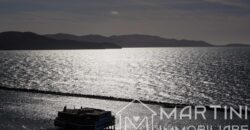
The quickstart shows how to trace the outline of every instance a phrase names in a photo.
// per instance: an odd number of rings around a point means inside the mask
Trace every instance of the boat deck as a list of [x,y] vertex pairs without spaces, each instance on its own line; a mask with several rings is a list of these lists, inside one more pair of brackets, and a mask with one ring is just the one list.
[[89,108],[82,108],[82,107],[79,109],[67,109],[65,106],[63,110],[64,111],[59,111],[58,114],[57,118],[56,118],[54,123],[56,127],[63,128],[62,130],[67,129],[73,129],[96,130],[115,130],[115,118],[116,117],[112,116],[111,111],[107,111],[99,109]]

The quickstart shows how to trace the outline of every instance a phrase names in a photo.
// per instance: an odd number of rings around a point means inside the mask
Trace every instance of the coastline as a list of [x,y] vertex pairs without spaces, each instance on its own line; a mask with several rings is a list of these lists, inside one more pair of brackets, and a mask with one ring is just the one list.
[[[135,99],[123,98],[109,96],[93,95],[82,94],[74,93],[58,92],[41,90],[31,89],[19,88],[15,88],[0,86],[0,90],[12,91],[17,92],[24,92],[37,94],[41,94],[58,96],[69,97],[86,98],[101,100],[112,101],[126,102],[130,102],[134,100]],[[182,108],[186,106],[191,106],[193,110],[197,106],[201,104],[196,105],[194,104],[177,104],[173,103],[161,102],[149,100],[139,100],[142,102],[146,104],[157,105],[164,107],[171,108]],[[222,108],[216,108],[216,110],[223,112],[227,109],[229,109],[230,108],[226,108],[220,107]],[[213,110],[214,108],[210,107],[214,105],[209,106],[205,105],[204,107],[208,110]],[[250,109],[248,108],[246,108],[248,112],[249,113],[250,113]],[[237,111],[239,111],[239,108],[233,108]],[[133,103],[141,103],[137,101],[136,101]]]

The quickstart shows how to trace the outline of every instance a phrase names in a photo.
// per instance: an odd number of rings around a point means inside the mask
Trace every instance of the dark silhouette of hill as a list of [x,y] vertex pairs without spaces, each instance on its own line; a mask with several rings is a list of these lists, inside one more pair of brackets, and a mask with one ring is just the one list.
[[192,46],[199,47],[208,46],[212,46],[212,45],[203,41],[185,40],[168,39],[156,36],[142,35],[140,35],[136,34],[138,35],[127,35],[115,36],[111,36],[110,39],[116,43],[122,46],[123,47],[194,47]]
[[[108,37],[100,35],[88,35],[78,36],[69,34],[65,34],[61,33],[55,34],[40,35],[30,32],[19,32],[12,31],[8,32],[4,32],[0,33],[0,50],[35,50],[58,49],[101,49],[110,48],[133,47],[211,47],[215,46],[204,41],[188,40],[182,39],[184,40],[170,39],[164,38],[156,36],[146,35],[133,34],[129,35],[116,35]],[[249,47],[250,45],[246,44],[237,43],[233,43],[228,45],[218,46],[219,47],[227,46],[230,47]]]
[[71,39],[59,40],[50,38],[43,36],[30,32],[17,32],[11,31],[9,32],[4,32],[0,33],[0,50],[33,50],[58,49],[97,49],[116,48],[121,48],[120,46],[112,43],[99,42],[97,43],[88,41],[70,40]]
[[250,47],[250,45],[249,44],[237,43],[229,43],[231,44],[227,44],[226,46],[231,47]]
[[120,35],[107,37],[99,35],[89,35],[79,36],[68,34],[64,34],[60,33],[58,34],[48,34],[44,36],[48,36],[47,37],[59,40],[67,40],[65,39],[72,40],[80,41],[99,42],[109,42],[117,44],[121,46],[122,47],[205,47],[214,46],[204,41],[187,40],[183,39],[183,40],[172,39],[168,39],[156,36],[146,35],[133,34],[129,35]]
[[60,40],[67,40],[82,41],[88,41],[100,43],[101,42],[112,42],[110,41],[112,40],[107,37],[100,35],[88,35],[80,36],[69,34],[62,33],[59,33],[55,34],[48,34],[44,35],[44,36],[55,39]]

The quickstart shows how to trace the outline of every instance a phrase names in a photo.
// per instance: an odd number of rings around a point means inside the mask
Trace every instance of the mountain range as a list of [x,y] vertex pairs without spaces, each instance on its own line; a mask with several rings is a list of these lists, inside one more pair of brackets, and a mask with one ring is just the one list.
[[163,38],[158,36],[144,35],[137,34],[123,35],[115,35],[108,37],[103,36],[99,35],[87,35],[79,36],[68,34],[63,34],[61,33],[57,34],[48,34],[43,36],[59,40],[64,40],[68,39],[76,41],[86,41],[99,43],[104,42],[114,43],[120,46],[125,48],[132,47],[205,47],[214,46],[204,41],[187,40],[183,40],[171,39]]
[[[147,35],[136,34],[124,35],[115,35],[107,37],[100,35],[86,35],[80,36],[69,34],[60,33],[54,34],[49,34],[41,35],[31,32],[22,32],[11,31],[5,32],[0,33],[0,50],[36,50],[71,49],[114,49],[134,47],[218,47],[204,41],[191,40],[187,40],[183,39],[182,40],[163,38],[163,37]],[[241,46],[241,47],[250,46],[250,45],[246,44],[236,43],[225,45],[226,46],[234,47]]]
[[45,50],[64,49],[98,49],[117,48],[121,48],[121,47],[113,43],[98,42],[81,41],[77,41],[68,39],[63,40],[59,40],[40,35],[30,32],[4,32],[0,33],[0,50]]

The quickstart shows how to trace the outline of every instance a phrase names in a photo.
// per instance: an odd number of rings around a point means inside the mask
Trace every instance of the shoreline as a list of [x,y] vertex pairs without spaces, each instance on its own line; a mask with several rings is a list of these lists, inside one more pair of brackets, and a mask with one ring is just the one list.
[[[82,94],[74,93],[57,92],[53,91],[38,90],[34,89],[16,88],[12,88],[8,87],[0,86],[0,90],[12,91],[19,92],[26,92],[30,93],[45,94],[52,95],[63,96],[70,97],[87,98],[103,100],[117,101],[126,102],[130,102],[134,100],[135,99],[123,98],[109,96],[93,95]],[[182,108],[186,106],[190,106],[194,109],[196,106],[200,106],[201,105],[189,104],[180,104],[170,103],[154,101],[146,100],[139,100],[142,102],[146,104],[157,105],[167,108]],[[223,111],[230,109],[228,108],[226,109],[222,106],[221,108],[217,108],[218,111],[225,112]],[[214,109],[207,105],[204,105],[204,107],[208,110],[214,110]],[[250,109],[248,108],[247,110],[250,115]],[[233,108],[238,111],[239,111],[239,108]],[[136,101],[133,103],[141,103],[137,101]]]

